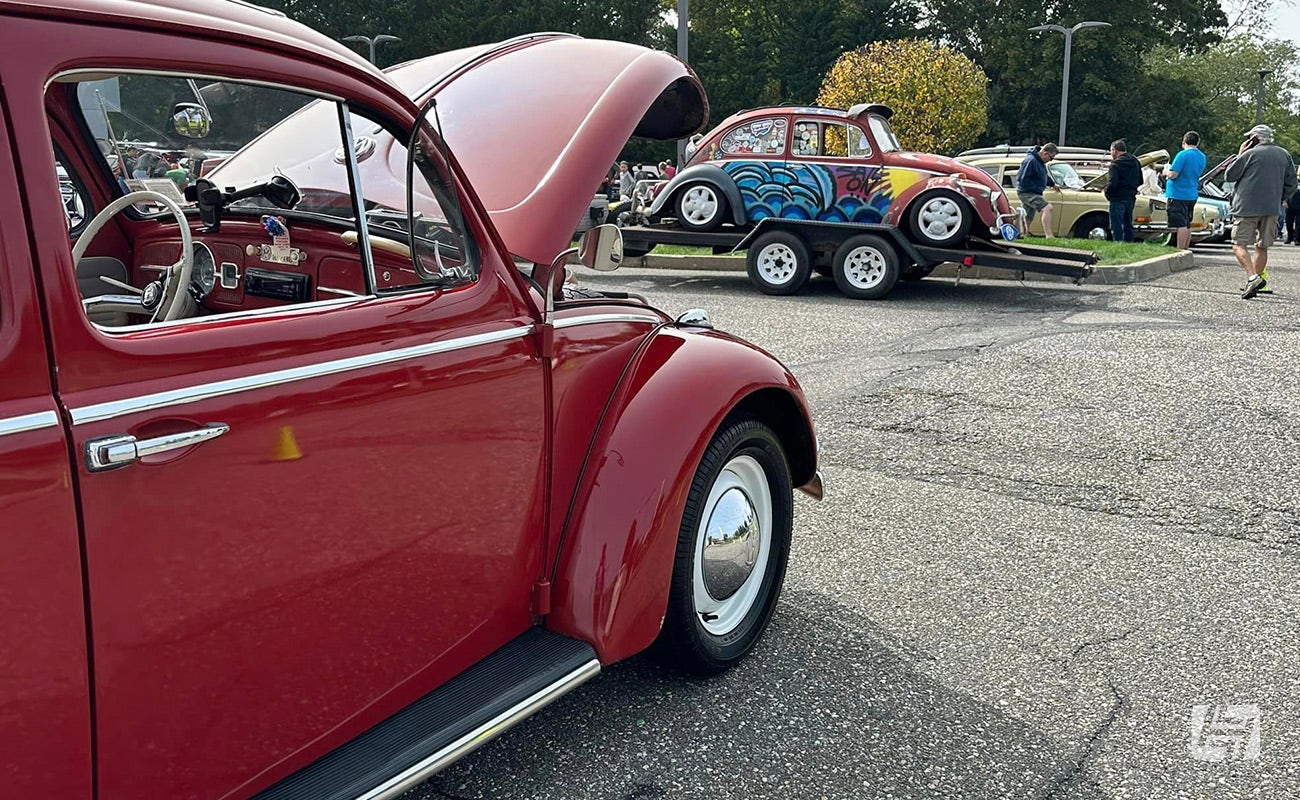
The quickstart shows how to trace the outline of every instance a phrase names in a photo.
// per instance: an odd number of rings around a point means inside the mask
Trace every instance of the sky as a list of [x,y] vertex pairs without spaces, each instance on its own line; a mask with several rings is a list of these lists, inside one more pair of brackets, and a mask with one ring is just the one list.
[[1271,33],[1275,38],[1288,39],[1300,46],[1300,6],[1279,5],[1273,9],[1274,26]]

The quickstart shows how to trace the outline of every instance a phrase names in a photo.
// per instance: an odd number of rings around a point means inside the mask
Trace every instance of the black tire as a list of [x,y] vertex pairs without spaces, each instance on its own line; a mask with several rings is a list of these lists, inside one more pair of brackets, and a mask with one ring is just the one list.
[[678,222],[684,228],[691,231],[707,232],[717,229],[725,219],[728,206],[725,194],[718,186],[707,182],[693,182],[685,185],[677,192],[674,203]]
[[941,247],[953,247],[965,243],[973,224],[974,211],[966,199],[950,190],[937,189],[922,193],[910,206],[907,213],[907,230],[913,241],[924,246]]
[[878,299],[887,295],[898,281],[900,274],[899,258],[892,245],[880,236],[864,234],[849,238],[837,249],[833,261],[833,276],[840,291],[847,296],[857,299]]
[[[726,421],[705,450],[692,482],[680,528],[667,607],[662,629],[651,652],[659,662],[692,674],[709,675],[729,669],[754,647],[769,623],[782,588],[792,534],[793,492],[787,459],[777,437],[769,427],[753,419],[742,418]],[[714,537],[709,536],[709,522],[717,520],[724,524],[713,529]],[[715,554],[706,571],[705,551]],[[725,595],[721,601],[714,598],[714,592]],[[731,537],[717,537],[726,531]],[[750,524],[737,523],[746,518]]]
[[[1073,238],[1093,240],[1111,240],[1109,225],[1109,216],[1098,213],[1085,215],[1077,221],[1071,234]],[[1093,234],[1097,231],[1103,232],[1099,237]]]
[[757,237],[747,250],[746,259],[747,273],[752,284],[766,295],[789,295],[798,292],[810,279],[812,258],[809,248],[799,236],[783,231],[770,231]]

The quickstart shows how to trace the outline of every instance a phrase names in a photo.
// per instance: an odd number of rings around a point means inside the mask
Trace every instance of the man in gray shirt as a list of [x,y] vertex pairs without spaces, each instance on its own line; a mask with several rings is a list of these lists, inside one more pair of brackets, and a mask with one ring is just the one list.
[[[1275,144],[1273,131],[1268,125],[1257,125],[1248,132],[1235,161],[1226,169],[1225,180],[1236,184],[1231,208],[1236,220],[1233,249],[1237,260],[1247,274],[1248,282],[1242,294],[1243,299],[1250,299],[1263,290],[1267,292],[1267,250],[1276,239],[1278,214],[1297,186],[1296,170],[1289,153]],[[1249,249],[1254,246],[1253,258]]]

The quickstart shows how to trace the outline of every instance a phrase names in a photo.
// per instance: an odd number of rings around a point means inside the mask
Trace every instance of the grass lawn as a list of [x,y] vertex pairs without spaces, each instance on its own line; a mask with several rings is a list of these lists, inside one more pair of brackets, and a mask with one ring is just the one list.
[[[1175,248],[1141,242],[1131,243],[1124,243],[1099,240],[1087,240],[1068,238],[1047,239],[1036,237],[1026,237],[1017,241],[1032,245],[1043,245],[1093,251],[1099,256],[1098,265],[1126,265],[1163,255],[1168,255],[1178,252]],[[713,255],[711,248],[667,245],[657,245],[652,252],[657,255],[680,255],[685,256],[702,255]],[[742,252],[735,257],[744,256]]]
[[1141,242],[1128,243],[1099,240],[1087,240],[1068,238],[1047,239],[1036,237],[1025,237],[1017,241],[1030,245],[1041,245],[1093,251],[1099,256],[1098,265],[1125,265],[1164,255],[1168,255],[1178,252],[1176,248]]

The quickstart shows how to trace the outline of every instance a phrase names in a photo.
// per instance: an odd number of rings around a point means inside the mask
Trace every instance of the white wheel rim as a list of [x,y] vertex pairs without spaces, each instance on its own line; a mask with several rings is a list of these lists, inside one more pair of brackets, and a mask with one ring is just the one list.
[[790,246],[780,243],[774,243],[763,247],[760,251],[757,259],[758,271],[761,278],[770,284],[777,285],[783,284],[792,279],[796,271],[796,254]]
[[963,222],[962,210],[956,201],[944,196],[929,199],[921,208],[919,215],[919,221],[922,231],[932,239],[940,240],[948,238],[955,234]]
[[[696,615],[710,635],[723,636],[737,628],[749,613],[760,595],[772,546],[772,498],[766,474],[761,465],[751,456],[738,456],[726,464],[711,488],[696,532],[693,565],[693,598]],[[705,576],[705,550],[712,530],[716,536],[717,531],[735,529],[738,535],[722,546],[742,550],[748,575],[724,599],[717,599],[710,593]],[[746,502],[754,518],[741,530],[736,524],[734,513],[739,497]]]
[[711,188],[697,185],[687,190],[683,198],[682,205],[683,214],[692,224],[701,225],[709,223],[717,213],[719,204],[717,196]]
[[844,275],[849,284],[858,289],[870,289],[879,285],[885,278],[887,270],[885,258],[879,250],[873,247],[862,246],[854,249],[847,255],[844,265]]

